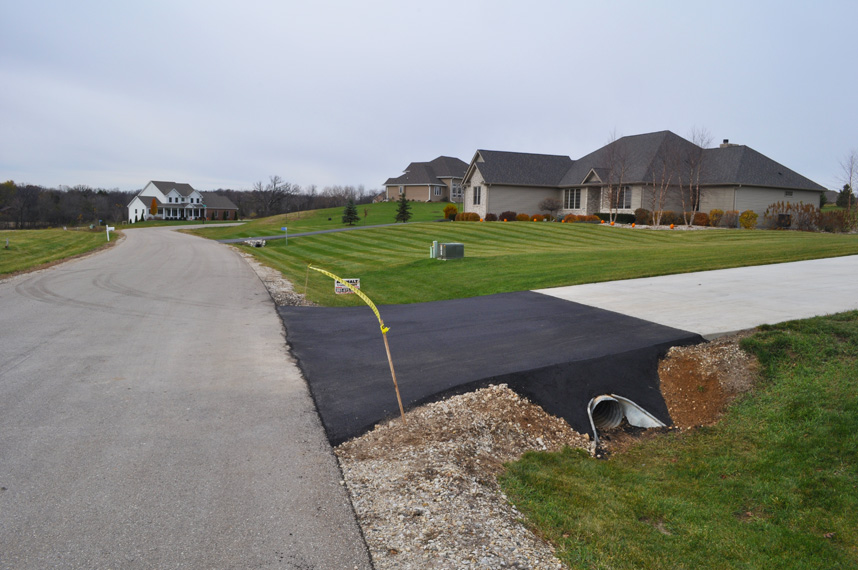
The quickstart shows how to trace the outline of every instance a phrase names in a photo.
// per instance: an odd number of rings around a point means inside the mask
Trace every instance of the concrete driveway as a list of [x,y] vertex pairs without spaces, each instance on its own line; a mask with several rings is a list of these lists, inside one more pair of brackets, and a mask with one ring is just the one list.
[[536,292],[562,299],[618,312],[652,322],[697,333],[708,339],[757,326],[858,309],[858,255],[824,259],[710,271],[537,290]]
[[266,289],[238,254],[214,242],[163,228],[128,230],[124,241],[106,252],[44,271],[0,281],[0,568],[304,568],[370,569],[369,559],[338,470],[305,383],[287,353],[282,328]]

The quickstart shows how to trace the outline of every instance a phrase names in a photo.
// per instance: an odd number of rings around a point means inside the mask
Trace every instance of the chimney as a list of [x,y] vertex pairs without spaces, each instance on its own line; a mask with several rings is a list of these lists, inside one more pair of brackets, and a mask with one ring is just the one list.
[[731,144],[729,141],[729,139],[723,139],[723,141],[721,145],[720,144],[720,148],[732,147],[733,146],[739,146],[735,144]]

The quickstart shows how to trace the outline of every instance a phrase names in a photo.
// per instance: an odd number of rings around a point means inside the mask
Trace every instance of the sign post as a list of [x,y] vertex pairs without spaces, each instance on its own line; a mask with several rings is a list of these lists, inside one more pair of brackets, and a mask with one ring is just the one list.
[[106,226],[107,241],[109,242],[110,240],[110,233],[111,231],[115,231],[115,227],[110,226]]
[[285,232],[285,236],[284,240],[286,245],[288,245],[288,234],[287,227],[281,227],[281,230]]

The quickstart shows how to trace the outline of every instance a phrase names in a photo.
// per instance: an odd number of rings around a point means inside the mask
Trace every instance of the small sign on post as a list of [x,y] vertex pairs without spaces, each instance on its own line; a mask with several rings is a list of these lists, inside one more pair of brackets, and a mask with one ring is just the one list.
[[[335,294],[353,294],[353,291],[339,280],[335,280]],[[347,278],[342,280],[352,285],[356,289],[360,289],[360,278]]]
[[109,242],[110,240],[110,233],[111,231],[115,231],[115,227],[110,226],[106,226],[107,241]]
[[283,231],[285,232],[285,236],[284,240],[287,246],[288,244],[288,234],[287,227],[281,227],[281,231]]

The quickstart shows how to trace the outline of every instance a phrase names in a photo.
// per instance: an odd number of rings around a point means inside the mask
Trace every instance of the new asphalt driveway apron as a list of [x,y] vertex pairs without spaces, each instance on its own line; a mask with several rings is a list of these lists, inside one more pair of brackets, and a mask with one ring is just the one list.
[[[565,418],[579,433],[591,432],[586,407],[590,399],[601,394],[616,394],[632,400],[667,424],[671,421],[658,387],[657,362],[670,346],[702,341],[696,334],[533,292],[519,292],[448,301],[378,307],[389,330],[388,338],[404,405],[411,407],[491,384],[504,383],[542,406],[546,411]],[[287,338],[307,379],[330,441],[335,444],[363,433],[379,421],[399,414],[379,324],[367,306],[349,308],[283,307],[278,308],[287,328]]]
[[116,247],[88,258],[0,283],[0,568],[272,568],[367,569],[371,564],[335,461],[303,379],[288,354],[281,325],[265,287],[238,254],[211,241],[163,229],[133,229]]

